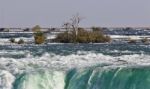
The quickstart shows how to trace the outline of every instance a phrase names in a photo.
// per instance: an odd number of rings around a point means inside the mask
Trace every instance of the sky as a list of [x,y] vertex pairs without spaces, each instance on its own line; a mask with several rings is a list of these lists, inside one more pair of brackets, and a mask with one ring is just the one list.
[[71,17],[76,14],[79,13],[80,17],[84,18],[80,21],[80,26],[91,27],[91,26],[110,27],[150,27],[150,0],[0,0],[0,27],[32,27],[35,25],[39,25],[43,27],[61,27],[64,22],[68,22]]

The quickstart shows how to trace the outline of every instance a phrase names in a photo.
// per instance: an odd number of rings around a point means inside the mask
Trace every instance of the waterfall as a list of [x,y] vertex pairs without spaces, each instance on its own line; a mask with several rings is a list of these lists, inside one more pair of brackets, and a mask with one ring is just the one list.
[[12,74],[7,71],[3,70],[0,70],[0,89],[12,89],[13,85],[11,84],[14,82],[15,78]]
[[63,89],[65,84],[64,83],[64,74],[62,72],[56,71],[51,72],[45,71],[37,71],[39,72],[27,73],[26,73],[19,75],[14,83],[14,89]]
[[[68,75],[67,77],[66,75],[66,79],[68,79],[66,83],[65,89],[150,89],[150,69],[131,68],[125,68],[107,69],[99,68],[93,69],[93,68],[91,69],[79,70],[75,71],[75,70],[69,72]],[[69,76],[70,75],[72,76]]]
[[13,75],[7,71],[1,70],[0,73],[0,89],[150,89],[150,71],[149,67],[130,68],[126,67],[119,67],[113,68],[105,66],[106,67],[99,67],[95,66],[97,67],[79,68],[72,69],[68,71],[50,71],[46,70],[30,71],[27,72],[27,71],[21,74]]

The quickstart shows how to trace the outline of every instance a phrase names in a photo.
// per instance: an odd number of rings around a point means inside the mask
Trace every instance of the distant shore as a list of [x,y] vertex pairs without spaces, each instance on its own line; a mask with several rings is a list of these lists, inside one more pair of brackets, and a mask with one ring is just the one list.
[[[102,27],[103,32],[109,36],[110,36],[110,37],[112,41],[112,42],[109,43],[121,42],[124,43],[128,43],[130,40],[135,42],[130,42],[133,43],[141,43],[142,40],[145,39],[147,40],[146,44],[149,44],[150,36],[150,28],[146,27],[138,27],[134,28],[128,27],[127,28],[117,27],[112,28]],[[34,36],[33,38],[34,31],[33,33],[32,28],[0,28],[0,45],[17,45],[16,43],[12,43],[8,40],[11,38],[14,38],[17,42],[20,39],[22,39],[26,42],[23,44],[34,44]],[[60,42],[52,42],[51,40],[55,38],[57,34],[62,33],[66,31],[66,28],[40,28],[41,31],[45,34],[47,35],[47,39],[45,44],[62,43]],[[91,28],[85,28],[83,29],[90,30],[91,30]],[[19,45],[21,45],[20,43]],[[94,42],[93,43],[94,45]]]

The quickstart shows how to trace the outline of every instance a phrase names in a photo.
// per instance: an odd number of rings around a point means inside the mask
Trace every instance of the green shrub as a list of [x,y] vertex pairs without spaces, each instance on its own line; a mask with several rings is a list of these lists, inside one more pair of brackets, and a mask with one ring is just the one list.
[[110,42],[111,40],[112,39],[108,36],[105,36],[101,30],[88,31],[83,28],[78,28],[78,32],[77,36],[76,33],[74,31],[66,32],[58,34],[56,38],[54,40],[55,42],[70,43],[99,43]]
[[89,32],[83,29],[84,28],[79,28],[78,31],[76,42],[81,43],[88,43],[89,41]]
[[37,26],[33,27],[32,32],[33,30],[34,34],[35,44],[41,44],[45,42],[46,38],[45,34],[41,31],[41,29],[39,25],[35,25]]
[[73,36],[74,37],[72,32],[70,33],[67,31],[63,33],[59,33],[55,39],[53,40],[56,42],[69,43],[70,43],[74,42],[73,38],[74,40]]
[[108,36],[104,34],[102,29],[98,27],[92,27],[92,32],[90,33],[91,37],[90,35],[90,40],[95,43],[101,43],[110,42],[111,40],[112,39]]

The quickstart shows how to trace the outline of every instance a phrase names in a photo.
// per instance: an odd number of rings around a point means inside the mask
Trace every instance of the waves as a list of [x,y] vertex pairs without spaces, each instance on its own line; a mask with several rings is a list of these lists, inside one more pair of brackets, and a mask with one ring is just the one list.
[[[145,69],[135,68],[117,68],[113,69],[97,68],[91,69],[81,70],[81,69],[74,72],[71,77],[68,81],[69,81],[65,88],[66,89],[149,89],[150,87],[150,70],[149,68]],[[68,78],[68,76],[65,77]]]
[[[16,74],[21,73],[25,71],[29,71],[41,69],[61,70],[62,70],[66,71],[72,68],[77,68],[88,67],[98,65],[102,65],[104,64],[109,66],[110,67],[122,67],[139,66],[150,66],[150,56],[145,54],[137,54],[129,55],[115,56],[105,55],[100,53],[90,52],[85,52],[80,51],[75,54],[67,55],[57,55],[53,53],[46,53],[40,56],[35,56],[29,53],[23,53],[22,51],[18,51],[18,53],[26,55],[25,56],[25,57],[17,59],[8,57],[1,57],[0,60],[0,66],[1,70],[5,70],[10,72],[11,73],[15,75]],[[12,54],[14,53],[12,52],[11,52]]]
[[[149,89],[150,72],[149,68],[150,64],[150,56],[145,54],[122,55],[121,56],[105,55],[101,53],[98,53],[90,51],[79,51],[76,53],[68,55],[60,55],[52,53],[44,53],[43,55],[39,56],[35,56],[30,53],[31,52],[27,53],[22,51],[18,51],[19,55],[24,53],[25,57],[20,58],[2,57],[0,59],[0,89]],[[7,52],[13,54],[18,54],[11,52]],[[124,51],[127,52],[129,51]]]
[[52,71],[50,72],[44,71],[29,73],[20,75],[16,80],[14,84],[14,89],[149,89],[150,87],[150,71],[149,67],[147,68],[110,68],[100,67],[96,66],[98,67],[92,67],[76,69],[69,70],[68,72],[64,73],[61,71]]
[[52,72],[46,71],[37,71],[39,72],[26,73],[22,74],[19,76],[18,77],[14,83],[14,89],[64,89],[64,84],[65,86],[64,81],[64,76],[65,76],[63,72],[57,71],[50,71]]
[[145,67],[135,68],[134,67],[130,68],[107,68],[104,66],[94,66],[96,67],[81,68],[77,69],[77,68],[66,71],[68,72],[58,71],[51,71],[43,70],[25,73],[19,74],[21,75],[16,75],[16,76],[15,80],[14,77],[10,74],[6,72],[3,72],[3,78],[1,75],[1,80],[0,89],[149,89],[150,87],[150,71],[149,67]]
[[0,70],[0,89],[12,89],[13,85],[14,80],[15,82],[15,77],[9,72],[4,70]]

